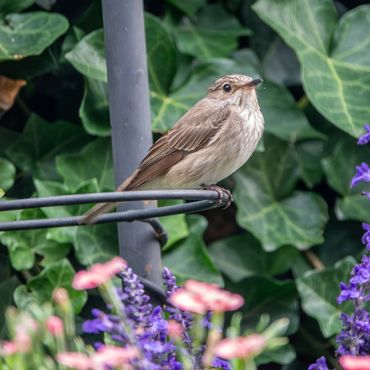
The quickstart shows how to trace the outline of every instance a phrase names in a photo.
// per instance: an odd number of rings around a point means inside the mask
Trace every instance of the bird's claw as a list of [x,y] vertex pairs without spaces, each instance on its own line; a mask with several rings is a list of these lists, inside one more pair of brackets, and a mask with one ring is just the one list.
[[230,206],[233,201],[233,197],[230,191],[226,189],[216,185],[207,185],[203,184],[205,185],[201,185],[201,189],[204,190],[208,190],[215,191],[217,192],[219,196],[217,202],[218,207],[221,207],[221,209],[226,209]]

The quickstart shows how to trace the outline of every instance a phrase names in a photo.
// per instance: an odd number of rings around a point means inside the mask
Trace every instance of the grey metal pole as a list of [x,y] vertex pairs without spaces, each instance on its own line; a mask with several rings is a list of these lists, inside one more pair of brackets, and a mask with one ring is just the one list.
[[[141,0],[102,0],[105,46],[107,64],[110,119],[112,131],[112,145],[116,184],[118,185],[132,173],[146,153],[152,142],[148,80],[147,71],[143,4]],[[159,287],[161,283],[161,273],[160,246],[154,236],[152,226],[139,222],[118,224],[120,255],[127,260],[129,264],[137,274]],[[137,209],[143,209],[149,202],[139,201],[120,206],[118,210]]]

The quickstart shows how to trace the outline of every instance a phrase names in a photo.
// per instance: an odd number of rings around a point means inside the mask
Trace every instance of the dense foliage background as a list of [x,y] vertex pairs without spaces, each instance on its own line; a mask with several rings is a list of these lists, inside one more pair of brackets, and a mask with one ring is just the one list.
[[[229,289],[244,295],[246,302],[243,319],[245,326],[253,326],[263,312],[274,318],[289,317],[291,344],[263,358],[263,369],[302,369],[316,357],[324,353],[330,360],[335,336],[340,330],[340,308],[336,302],[340,280],[346,280],[355,260],[361,253],[361,221],[370,222],[370,203],[362,201],[359,188],[349,189],[354,166],[369,158],[369,148],[356,146],[356,140],[369,117],[370,103],[370,5],[363,5],[366,1],[298,0],[227,0],[223,1],[189,0],[152,1],[145,2],[147,12],[145,18],[154,138],[170,128],[189,107],[205,94],[207,86],[220,75],[236,72],[262,77],[265,81],[258,93],[261,107],[266,120],[266,131],[263,142],[249,163],[222,184],[233,190],[236,204],[226,211],[210,211],[202,215],[176,216],[163,219],[170,238],[163,255],[163,261],[181,280],[189,277],[226,285]],[[0,105],[2,112],[0,123],[0,185],[7,198],[69,194],[112,190],[114,182],[111,154],[107,89],[100,1],[0,0]],[[92,227],[0,233],[0,326],[3,336],[4,308],[14,300],[21,308],[32,300],[43,301],[50,298],[51,291],[57,285],[66,287],[72,296],[75,310],[83,316],[87,311],[85,292],[76,292],[69,287],[74,270],[118,254],[115,224]],[[0,221],[38,217],[53,217],[80,214],[89,207],[60,208],[0,213]],[[26,81],[12,107],[12,97],[24,82],[4,82],[3,76]]]

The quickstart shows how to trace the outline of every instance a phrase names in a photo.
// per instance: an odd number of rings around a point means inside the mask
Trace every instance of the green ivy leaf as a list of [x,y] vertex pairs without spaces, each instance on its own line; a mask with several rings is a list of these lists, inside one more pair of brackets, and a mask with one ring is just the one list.
[[173,28],[173,34],[176,39],[178,48],[182,52],[193,56],[200,60],[209,60],[213,58],[230,56],[232,51],[236,48],[239,36],[251,35],[251,31],[245,27],[241,26],[238,20],[230,14],[226,12],[221,4],[212,4],[202,9],[199,13],[195,21],[185,18],[181,24]]
[[2,0],[0,3],[0,14],[7,14],[17,12],[25,9],[29,7],[33,4],[35,0]]
[[187,217],[189,228],[189,235],[187,238],[180,241],[170,249],[163,254],[163,265],[167,266],[180,280],[193,279],[215,283],[223,286],[223,280],[220,274],[214,265],[208,254],[206,246],[202,238],[202,236],[207,226],[207,222],[204,217],[197,215],[191,215]]
[[2,298],[0,301],[0,335],[3,339],[7,331],[5,323],[5,314],[7,309],[13,302],[13,293],[19,283],[19,282],[16,276],[12,276],[11,278],[4,280],[0,282],[0,294]]
[[71,286],[75,272],[68,259],[64,259],[46,268],[37,276],[30,279],[27,286],[35,296],[40,303],[51,301],[53,289],[60,287],[67,290],[76,314],[80,312],[84,305],[87,299],[87,293],[84,291],[76,291]]
[[151,90],[159,94],[163,94],[168,92],[176,72],[176,49],[173,41],[169,33],[161,22],[154,16],[147,14],[145,16],[145,29],[147,49],[148,68]]
[[340,292],[339,283],[349,281],[350,272],[355,264],[353,257],[348,257],[335,264],[335,266],[322,271],[311,271],[307,273],[302,277],[297,280],[297,288],[301,297],[303,310],[310,316],[315,318],[318,322],[323,334],[327,338],[339,333],[341,329],[340,314],[343,309],[337,302],[336,299]]
[[[5,232],[0,235],[0,239],[1,243],[8,247],[10,260],[13,268],[16,270],[24,270],[32,268],[35,262],[36,254],[45,257],[41,263],[43,265],[47,265],[51,262],[67,255],[70,249],[70,245],[58,243],[52,240],[47,239],[47,230],[39,229],[20,232],[12,231]],[[28,219],[45,218],[44,213],[36,209],[25,209],[20,214],[20,219]]]
[[64,57],[82,74],[90,78],[105,82],[107,81],[107,76],[104,46],[104,37],[103,30],[99,29],[90,33],[81,39]]
[[[37,192],[37,196],[42,197],[58,196],[62,195],[71,194],[70,189],[65,185],[58,182],[44,181],[36,179],[34,181]],[[46,207],[42,208],[43,213],[49,218],[60,218],[81,215],[87,211],[91,205],[83,204],[79,205],[56,207]],[[64,228],[52,228],[48,230],[46,235],[47,239],[55,241],[62,244],[67,243],[74,243],[77,227],[68,227]],[[89,181],[81,183],[74,193],[74,194],[85,193],[91,193],[98,192],[98,188],[97,181],[94,179]]]
[[6,16],[0,23],[0,61],[5,60],[18,60],[28,56],[40,54],[60,36],[68,30],[68,22],[66,18],[59,14],[55,14],[39,11],[41,12],[34,12],[18,14],[14,13]]
[[266,132],[270,133],[284,140],[300,140],[316,138],[324,138],[325,136],[311,127],[306,117],[298,107],[293,97],[287,89],[271,82],[265,81],[261,89],[258,90],[258,95],[260,106],[266,122]]
[[99,80],[89,78],[85,78],[85,83],[84,94],[79,111],[79,115],[86,131],[91,135],[103,136],[104,137],[110,135],[109,110],[107,88],[107,83]]
[[65,154],[61,155],[56,158],[57,170],[59,174],[63,177],[65,183],[72,192],[75,192],[80,186],[80,185],[88,180],[97,179],[98,191],[108,191],[113,189],[114,185],[114,178],[110,139],[98,139],[86,145],[79,154]]
[[325,144],[324,141],[316,140],[309,140],[302,142],[296,143],[295,148],[295,152],[297,164],[300,170],[300,176],[302,180],[303,180],[307,187],[312,188],[316,185],[319,184],[322,179],[323,175],[323,170],[321,160],[324,155]]
[[236,284],[227,284],[228,290],[241,294],[246,297],[244,306],[242,307],[243,319],[243,324],[249,328],[254,328],[259,321],[262,314],[269,314],[271,322],[283,318],[289,318],[289,326],[286,334],[292,334],[298,329],[299,321],[297,293],[296,288],[294,283],[290,281],[280,281],[263,277],[250,277]]
[[[186,220],[185,214],[176,214],[178,215],[167,216],[159,218],[161,224],[166,232],[168,236],[168,240],[164,248],[168,248],[189,235],[189,229]],[[160,207],[161,207],[179,204],[184,203],[183,201],[179,200],[162,200],[158,202]]]
[[179,0],[167,0],[167,2],[171,4],[189,16],[194,16],[195,14],[199,9],[205,5],[206,1],[204,0],[189,0],[185,1]]
[[330,186],[344,197],[336,201],[336,214],[339,220],[344,220],[351,219],[361,221],[370,222],[370,202],[360,195],[361,191],[366,189],[366,185],[359,185],[353,188],[350,187],[352,177],[355,175],[355,167],[363,162],[368,162],[370,157],[370,149],[366,146],[357,146],[355,140],[348,137],[344,137],[336,140],[332,154],[326,158],[322,160],[322,162],[327,179]]
[[[55,241],[59,243],[73,243],[76,256],[79,262],[84,265],[90,265],[94,263],[105,261],[113,257],[118,254],[118,245],[116,224],[109,224],[107,225],[94,225],[52,229],[47,231],[47,239]],[[81,215],[89,209],[90,205],[85,204],[65,207],[48,207],[42,209],[49,218],[70,217],[70,216]],[[35,185],[37,190],[38,196],[56,196],[70,193],[69,188],[65,185],[60,183],[35,180]],[[74,193],[91,193],[98,192],[98,185],[96,179],[81,183]],[[52,257],[48,256],[49,260]]]
[[17,141],[6,150],[6,154],[14,163],[19,168],[28,173],[30,172],[36,177],[40,179],[55,179],[58,177],[55,171],[55,155],[65,152],[71,153],[78,150],[82,144],[86,142],[86,136],[83,130],[79,127],[66,122],[56,122],[52,124],[46,122],[39,116],[32,114],[28,120],[25,128],[22,134]]
[[237,172],[234,176],[236,183],[234,194],[236,204],[238,208],[237,223],[254,234],[261,242],[265,250],[271,251],[283,245],[288,244],[294,245],[299,249],[305,249],[313,245],[323,243],[323,227],[327,220],[327,208],[323,199],[315,193],[302,192],[298,191],[291,193],[298,179],[298,173],[293,153],[289,145],[279,140],[269,136],[265,136],[265,153],[255,153],[252,159]]
[[19,137],[19,133],[5,128],[4,127],[0,127],[0,152],[1,154],[5,153],[6,149],[14,143]]
[[80,263],[84,265],[90,265],[99,262],[107,261],[117,255],[118,255],[118,243],[117,228],[115,224],[108,224],[106,225],[91,225],[77,228],[74,241],[76,256]]
[[16,170],[13,164],[7,160],[3,158],[0,158],[0,187],[5,190],[7,190],[11,188],[14,183],[14,181]]
[[[336,13],[332,0],[288,0],[283,2],[271,0],[259,0],[252,6],[260,17],[268,24],[295,50],[301,63],[304,88],[310,100],[321,113],[336,126],[350,134],[357,137],[362,131],[362,126],[369,116],[370,84],[370,50],[367,46],[368,38],[363,36],[370,27],[370,5],[358,7],[348,12],[337,22]],[[363,41],[354,45],[353,40],[359,40]]]
[[209,252],[215,264],[231,281],[238,282],[250,276],[259,275],[271,277],[285,272],[289,270],[295,259],[298,252],[295,248],[286,246],[274,252],[267,252],[263,250],[260,244],[255,238],[248,234],[228,237],[212,243],[209,247]]
[[340,260],[350,255],[360,259],[364,251],[363,247],[360,242],[362,234],[362,230],[357,222],[344,221],[338,221],[334,218],[332,218],[327,225],[325,229],[325,242],[317,248],[318,256],[323,263],[328,266],[332,266]]

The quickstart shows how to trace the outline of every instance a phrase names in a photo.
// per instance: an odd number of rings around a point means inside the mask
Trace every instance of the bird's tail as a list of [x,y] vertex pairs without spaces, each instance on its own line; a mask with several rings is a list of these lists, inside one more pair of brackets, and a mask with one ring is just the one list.
[[79,222],[82,224],[90,224],[94,223],[94,222],[99,215],[103,214],[108,212],[115,207],[117,203],[99,203],[101,204],[97,204],[88,211],[85,213],[83,219]]
[[[95,222],[96,218],[102,214],[109,212],[112,209],[118,204],[116,203],[101,203],[97,204],[85,213],[84,216],[80,222],[80,224],[91,224]],[[122,191],[129,190],[128,188],[134,175],[136,175],[136,171],[135,173],[122,183],[116,190],[117,192]]]

